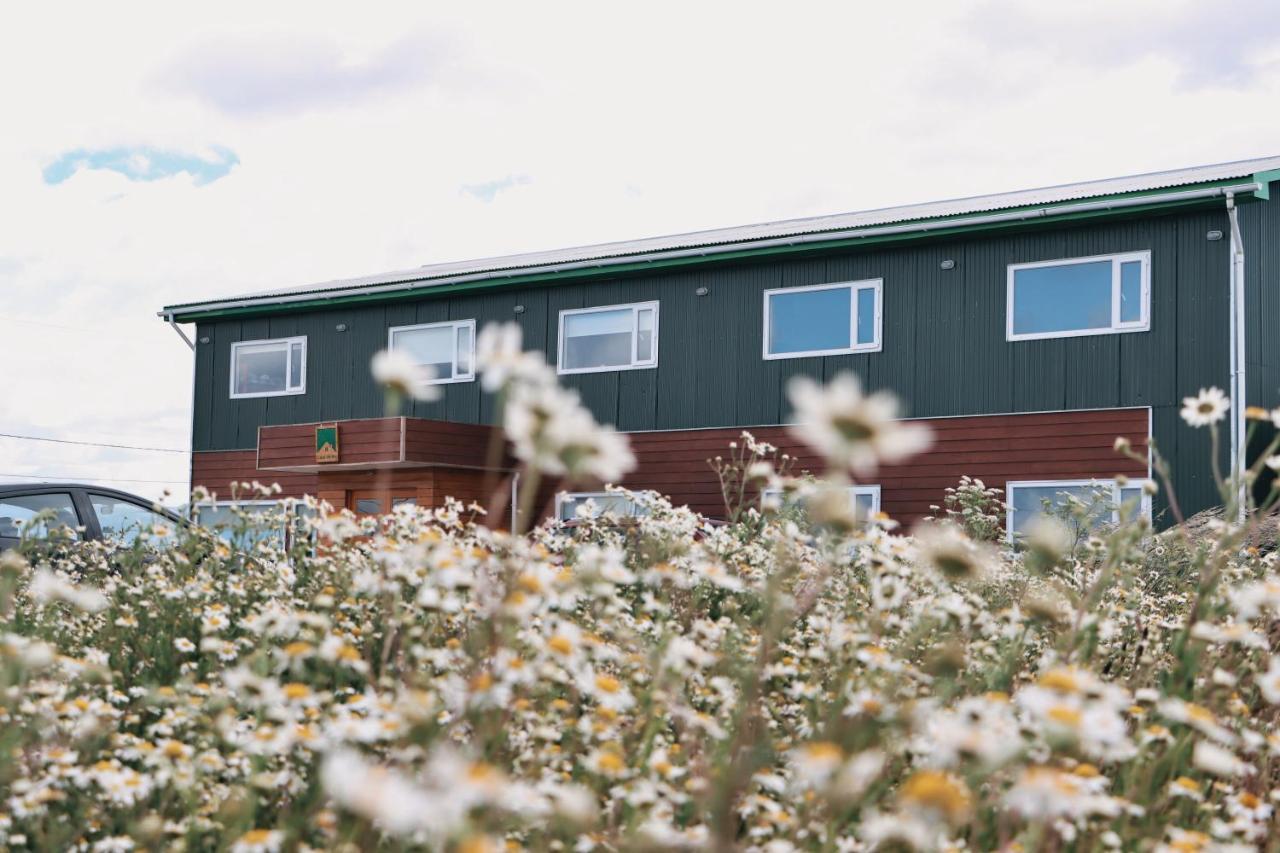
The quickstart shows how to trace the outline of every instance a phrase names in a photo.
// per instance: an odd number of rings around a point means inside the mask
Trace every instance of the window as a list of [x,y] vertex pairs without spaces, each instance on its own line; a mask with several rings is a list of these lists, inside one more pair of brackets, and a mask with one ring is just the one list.
[[764,294],[764,359],[776,359],[873,351],[881,350],[881,279],[864,281],[767,290]]
[[1069,480],[1065,481],[1030,481],[1008,482],[1006,494],[1010,508],[1007,519],[1008,534],[1011,540],[1022,534],[1033,519],[1044,513],[1046,500],[1050,507],[1063,507],[1070,498],[1074,498],[1093,511],[1089,526],[1094,527],[1104,524],[1117,524],[1122,520],[1132,520],[1138,517],[1151,519],[1151,499],[1145,491],[1143,482],[1133,481],[1122,487],[1113,482],[1090,480]]
[[103,538],[130,544],[145,532],[151,540],[170,541],[175,533],[175,524],[172,520],[137,503],[112,496],[90,493],[89,500],[97,518]]
[[475,321],[471,319],[391,328],[389,332],[389,349],[405,351],[419,366],[430,370],[433,378],[424,380],[428,384],[439,384],[459,382],[469,382],[474,380],[474,361]]
[[[71,496],[68,492],[30,495],[12,496],[0,498],[0,540],[37,539],[48,538],[53,530],[71,538],[80,538],[77,529],[81,524]],[[37,521],[36,516],[44,513]]]
[[[847,488],[850,498],[853,502],[853,507],[856,519],[864,522],[880,511],[881,486],[877,485],[856,485]],[[783,490],[772,488],[763,490],[762,498],[769,499],[784,500]]]
[[1149,330],[1150,280],[1150,253],[1145,251],[1117,255],[1010,265],[1008,271],[1007,316],[1007,340],[1024,340]]
[[560,311],[558,373],[565,374],[647,368],[655,367],[657,363],[658,329],[658,302]]
[[[304,519],[315,514],[302,503],[294,504],[291,514],[286,508],[284,503],[274,500],[203,501],[192,508],[192,521],[211,530],[220,538],[230,543],[237,543],[241,539],[250,546],[264,541],[275,547],[284,547],[299,536],[306,538],[308,532]],[[248,516],[246,521],[241,520],[241,515]]]
[[598,517],[609,513],[622,517],[635,517],[648,514],[647,509],[625,494],[609,492],[573,492],[557,494],[556,503],[556,517],[563,521],[570,521],[578,518],[578,508],[590,502],[595,506],[595,512],[590,517]]
[[305,393],[306,367],[306,336],[285,339],[239,342],[232,344],[231,361],[231,398],[247,398],[301,394]]

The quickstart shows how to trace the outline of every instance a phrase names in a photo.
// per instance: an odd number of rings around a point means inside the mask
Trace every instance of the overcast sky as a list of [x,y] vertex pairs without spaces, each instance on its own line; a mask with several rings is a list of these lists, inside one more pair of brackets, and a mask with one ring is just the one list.
[[[166,3],[22,4],[6,11],[0,43],[0,432],[181,449],[190,446],[191,353],[155,315],[161,305],[444,261],[994,192],[1280,153],[1280,20],[1270,0],[1207,2],[756,3],[544,3],[480,4],[223,3],[200,8]],[[186,485],[186,456],[0,439],[0,483],[18,474],[97,480],[149,495]]]

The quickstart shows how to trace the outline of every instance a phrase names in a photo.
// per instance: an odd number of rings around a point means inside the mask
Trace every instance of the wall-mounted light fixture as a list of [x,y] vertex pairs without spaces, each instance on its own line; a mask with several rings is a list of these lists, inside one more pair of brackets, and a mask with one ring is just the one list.
[[524,313],[526,309],[524,305],[515,305],[512,310],[516,314],[520,314]]
[[709,288],[705,287],[699,287],[695,290],[695,294],[700,297],[707,296],[709,293]]
[[952,270],[955,266],[955,261],[952,259],[945,259],[940,262],[940,268],[943,270]]
[[345,332],[348,328],[347,324],[343,323],[340,323],[335,326],[335,330],[339,332]]
[[1209,241],[1220,241],[1223,237],[1223,231],[1214,229],[1216,230],[1209,230],[1206,234],[1206,239]]

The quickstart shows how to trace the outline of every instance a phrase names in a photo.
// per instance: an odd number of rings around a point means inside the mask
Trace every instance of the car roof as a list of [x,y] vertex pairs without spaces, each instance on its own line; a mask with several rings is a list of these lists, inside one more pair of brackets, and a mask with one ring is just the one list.
[[71,491],[90,491],[114,497],[118,497],[138,502],[147,505],[151,505],[157,502],[150,499],[116,489],[95,484],[64,482],[45,481],[39,482],[17,484],[13,483],[0,484],[0,497],[16,495]]

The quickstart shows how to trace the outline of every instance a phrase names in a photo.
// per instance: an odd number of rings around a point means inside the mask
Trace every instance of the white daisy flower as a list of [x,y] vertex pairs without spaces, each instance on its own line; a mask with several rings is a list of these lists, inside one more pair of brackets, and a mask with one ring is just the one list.
[[1183,398],[1182,418],[1190,425],[1194,427],[1201,427],[1216,423],[1222,420],[1230,409],[1231,402],[1221,389],[1214,387],[1206,389],[1202,387],[1197,395]]

